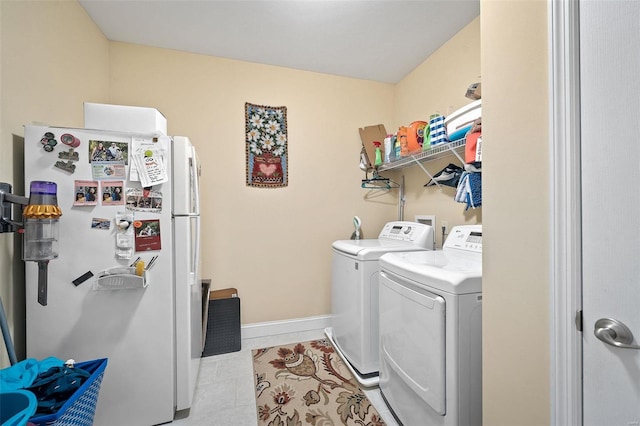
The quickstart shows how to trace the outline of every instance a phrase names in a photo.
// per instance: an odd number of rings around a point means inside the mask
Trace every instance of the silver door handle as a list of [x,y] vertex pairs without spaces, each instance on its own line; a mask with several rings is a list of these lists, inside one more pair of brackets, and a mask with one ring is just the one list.
[[603,318],[596,321],[594,332],[595,336],[602,341],[612,346],[631,349],[640,349],[640,346],[631,344],[633,340],[633,334],[626,325],[616,319],[608,318]]

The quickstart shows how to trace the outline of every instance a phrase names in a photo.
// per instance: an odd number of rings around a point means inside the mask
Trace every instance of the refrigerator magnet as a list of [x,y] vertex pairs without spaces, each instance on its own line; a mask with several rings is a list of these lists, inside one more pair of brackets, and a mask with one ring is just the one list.
[[141,180],[138,174],[136,163],[132,158],[136,155],[140,155],[144,156],[147,151],[151,150],[155,158],[160,160],[166,169],[166,164],[167,154],[170,150],[171,138],[164,136],[160,137],[148,138],[132,138],[132,145],[130,153],[132,160],[130,163],[129,174],[129,180],[134,181],[139,181]]
[[71,282],[76,286],[77,286],[81,284],[87,280],[94,276],[94,274],[90,271],[87,272],[74,280]]
[[87,181],[75,180],[74,183],[74,188],[75,193],[74,202],[74,206],[90,206],[97,205],[98,181]]
[[93,161],[91,163],[92,177],[95,179],[126,179],[126,171],[124,162]]
[[91,227],[91,229],[105,230],[109,230],[111,225],[111,221],[110,219],[102,218],[92,218]]
[[161,250],[160,220],[156,219],[151,220],[140,220],[134,221],[135,249],[136,252],[156,250]]
[[62,151],[58,153],[58,158],[62,160],[75,161],[79,161],[79,156],[78,152],[75,151],[74,148],[69,148],[68,151]]
[[123,190],[124,185],[124,181],[101,181],[101,201],[103,206],[117,206],[124,205]]
[[128,158],[129,146],[127,142],[119,142],[95,140],[89,140],[89,162],[121,162],[124,164],[128,164]]
[[72,160],[65,161],[59,160],[53,165],[57,168],[65,171],[71,174],[75,173],[76,166]]
[[167,172],[162,154],[153,149],[146,149],[143,153],[137,152],[132,155],[132,161],[135,165],[137,170],[138,176],[143,187],[148,187],[166,182],[169,180]]
[[162,209],[162,192],[157,190],[150,190],[139,188],[126,188],[126,209],[129,211],[137,211],[153,213],[161,213]]
[[57,144],[57,140],[55,139],[55,135],[51,132],[46,132],[41,139],[41,144],[43,145],[43,149],[47,152],[52,152]]
[[80,140],[74,136],[68,133],[66,133],[62,135],[61,134],[60,139],[62,143],[73,148],[77,148],[80,144]]

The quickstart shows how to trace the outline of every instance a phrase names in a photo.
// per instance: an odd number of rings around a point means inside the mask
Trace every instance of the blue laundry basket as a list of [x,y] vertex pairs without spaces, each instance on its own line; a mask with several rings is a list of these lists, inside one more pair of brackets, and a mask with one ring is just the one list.
[[73,394],[56,413],[31,417],[28,421],[38,426],[47,426],[51,425],[60,426],[92,426],[100,388],[107,364],[107,358],[77,363],[76,367],[86,370],[91,375]]
[[5,392],[0,392],[0,423],[3,426],[21,426],[25,425],[30,417],[35,413],[37,406],[37,400],[35,396],[32,392],[24,390],[12,390]]

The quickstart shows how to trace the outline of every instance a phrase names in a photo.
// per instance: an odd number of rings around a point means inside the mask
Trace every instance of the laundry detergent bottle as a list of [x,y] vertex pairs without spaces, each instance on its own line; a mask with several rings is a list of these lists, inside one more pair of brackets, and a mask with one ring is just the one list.
[[423,136],[422,151],[427,151],[431,149],[431,136],[430,125],[431,124],[427,123],[423,130]]
[[400,145],[397,136],[397,134],[393,134],[391,140],[392,148],[392,152],[391,159],[392,161],[401,159],[400,158],[400,152],[401,150]]
[[386,163],[390,162],[391,160],[392,144],[391,139],[392,141],[392,135],[388,133],[383,142],[384,144],[384,157],[383,161]]
[[414,121],[409,125],[407,132],[407,139],[408,149],[410,153],[413,153],[421,151],[423,146],[424,140],[424,130],[427,124],[427,121]]
[[400,157],[404,157],[408,156],[410,152],[409,150],[407,136],[408,132],[408,128],[404,126],[400,126],[398,130],[397,137],[399,141],[400,145]]

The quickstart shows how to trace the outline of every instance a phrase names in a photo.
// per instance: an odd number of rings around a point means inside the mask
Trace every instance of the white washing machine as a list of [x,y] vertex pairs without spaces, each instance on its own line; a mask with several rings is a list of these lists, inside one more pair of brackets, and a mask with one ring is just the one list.
[[441,251],[384,254],[379,261],[381,269],[379,294],[380,336],[379,346],[380,356],[379,387],[385,401],[399,421],[405,426],[426,425],[453,426],[482,424],[482,346],[481,342],[482,306],[482,225],[453,227]]
[[397,252],[421,251],[431,249],[433,238],[433,227],[424,224],[404,221],[396,221],[385,224],[377,239],[349,240],[338,240],[333,243],[332,276],[332,327],[324,331],[351,371],[362,386],[368,387],[377,385],[379,368],[378,345],[378,291],[379,271],[378,260],[384,253]]

